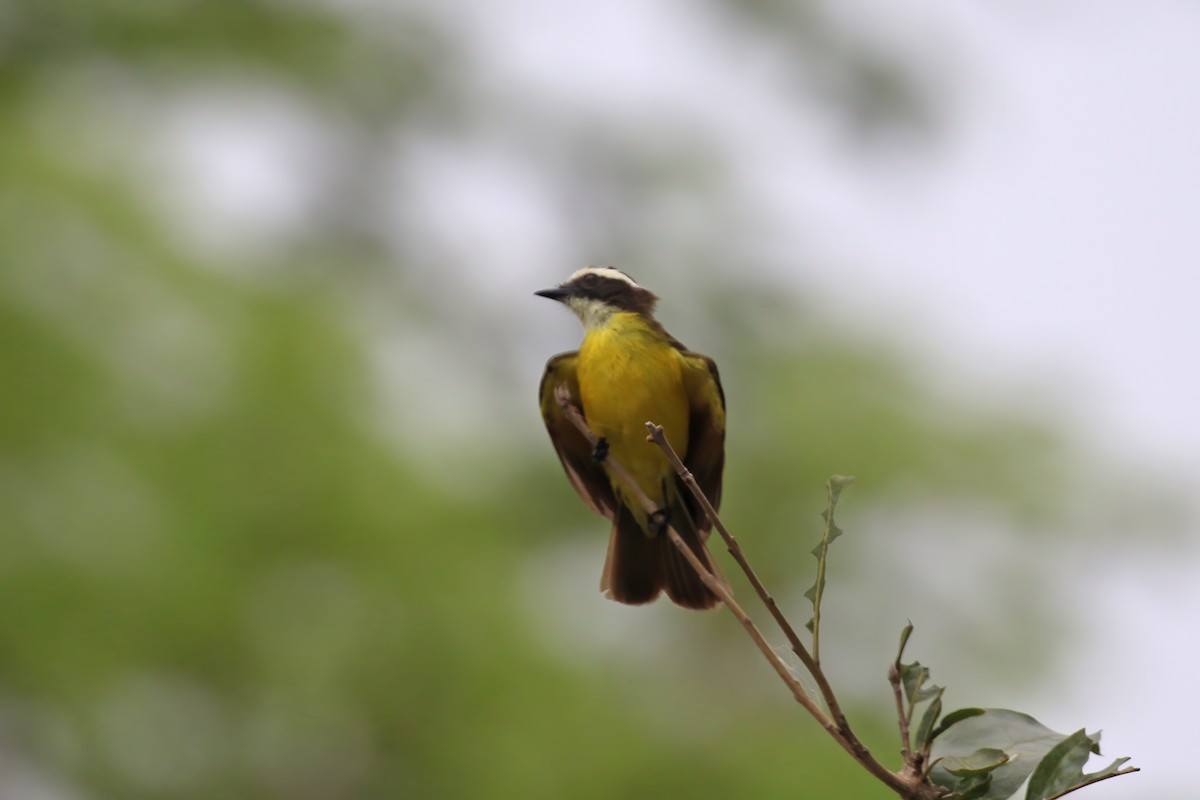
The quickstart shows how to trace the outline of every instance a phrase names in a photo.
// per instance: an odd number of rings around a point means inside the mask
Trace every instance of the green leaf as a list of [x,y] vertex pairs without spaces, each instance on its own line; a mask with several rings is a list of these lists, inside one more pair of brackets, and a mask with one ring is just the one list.
[[978,800],[987,796],[991,786],[992,777],[990,772],[972,774],[959,781],[954,790],[955,800]]
[[1067,737],[1048,752],[1032,773],[1025,800],[1050,800],[1061,797],[1090,783],[1121,773],[1120,767],[1130,759],[1120,757],[1101,771],[1086,774],[1081,771],[1092,753],[1099,753],[1099,733],[1090,736],[1082,729]]
[[832,475],[826,482],[827,498],[827,507],[822,516],[826,523],[821,540],[811,552],[818,559],[817,575],[814,585],[803,594],[813,604],[813,615],[805,626],[813,635],[813,660],[819,662],[820,616],[821,605],[825,584],[826,566],[829,546],[843,532],[834,523],[834,512],[843,490],[852,484],[855,479],[851,476]]
[[941,689],[924,713],[917,730],[916,742],[921,750],[927,749],[932,740],[932,729],[942,711]]
[[942,726],[933,748],[932,757],[943,759],[932,768],[930,775],[934,783],[956,790],[959,780],[945,765],[957,763],[951,760],[971,756],[982,749],[1000,750],[1007,754],[1007,761],[990,771],[991,781],[986,791],[978,796],[979,800],[1003,800],[1012,796],[1030,775],[1042,757],[1067,737],[1047,728],[1031,716],[1006,709],[964,709],[953,713],[957,718]]
[[911,706],[937,696],[943,691],[942,687],[931,684],[926,685],[930,675],[929,670],[918,662],[913,662],[909,664],[903,664],[899,667],[906,698]]
[[931,735],[931,739],[935,739],[939,736],[946,730],[958,722],[968,718],[984,714],[985,710],[981,708],[963,708],[951,712],[945,716],[940,724],[933,731]]
[[914,625],[909,620],[906,625],[902,630],[897,655],[894,663],[899,668],[901,663],[902,657],[908,641],[914,629]]
[[1136,767],[1129,767],[1121,769],[1122,765],[1129,761],[1130,757],[1122,757],[1115,760],[1105,768],[1096,772],[1083,774],[1081,781],[1058,794],[1052,796],[1049,800],[1056,800],[1076,790],[1095,782],[1114,776],[1134,773],[1141,770]]
[[982,748],[964,756],[952,756],[944,758],[940,765],[948,772],[960,778],[989,773],[1010,761],[1008,754],[1001,750],[994,748]]
[[1027,800],[1041,800],[1059,794],[1075,785],[1082,776],[1082,769],[1092,752],[1099,752],[1098,742],[1087,735],[1084,729],[1080,729],[1053,747],[1043,758],[1032,773],[1026,796]]
[[[1029,715],[1004,709],[968,709],[957,710],[947,716],[933,734],[936,739],[932,754],[936,762],[930,772],[931,781],[973,800],[1006,800],[1017,792],[1027,778],[1030,782],[1026,800],[1054,800],[1091,782],[1137,770],[1119,768],[1129,759],[1118,759],[1100,772],[1084,774],[1081,770],[1089,754],[1098,751],[1099,734],[1089,736],[1082,730],[1068,736],[1051,731]],[[968,783],[960,774],[983,757],[980,752],[993,749],[1007,753],[1007,761],[992,768],[988,773],[991,781],[982,793],[967,795],[965,790],[980,791],[978,782]]]
[[920,687],[929,676],[929,670],[918,662],[900,665],[900,673],[905,695],[911,703],[915,702],[913,696],[918,692]]

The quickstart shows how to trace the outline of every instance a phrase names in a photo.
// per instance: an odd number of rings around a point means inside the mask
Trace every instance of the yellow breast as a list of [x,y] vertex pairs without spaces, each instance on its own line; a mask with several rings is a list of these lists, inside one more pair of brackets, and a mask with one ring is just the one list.
[[[652,421],[663,426],[669,440],[682,458],[687,453],[689,406],[679,351],[639,315],[632,313],[617,313],[603,326],[589,330],[580,348],[578,364],[578,381],[585,418],[594,432],[608,440],[610,454],[629,471],[642,489],[661,507],[669,504],[673,491],[673,470],[659,448],[646,441],[646,421]],[[638,510],[639,506],[614,480],[614,486],[629,506]]]

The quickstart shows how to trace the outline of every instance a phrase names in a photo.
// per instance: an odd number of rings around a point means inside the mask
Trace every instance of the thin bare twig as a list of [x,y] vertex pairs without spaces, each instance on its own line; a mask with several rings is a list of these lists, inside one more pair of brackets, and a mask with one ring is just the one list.
[[901,750],[904,761],[908,765],[913,766],[910,726],[911,709],[907,714],[905,710],[901,686],[902,672],[902,662],[907,643],[913,631],[913,626],[910,620],[901,631],[899,645],[896,657],[888,672],[888,680],[892,687],[897,713],[901,742]]
[[905,711],[901,687],[901,677],[898,664],[893,664],[888,671],[888,679],[892,687],[898,717],[901,743],[901,753],[906,764],[911,761],[911,739],[908,716]]
[[[662,427],[651,422],[646,422],[650,438],[664,453],[676,471],[700,504],[708,517],[726,543],[729,551],[750,581],[760,599],[768,609],[803,665],[812,676],[835,722],[841,730],[850,735],[851,741],[858,742],[851,733],[849,724],[827,678],[816,661],[803,644],[796,632],[745,557],[738,542],[720,519],[715,509],[667,439]],[[857,743],[862,753],[870,756],[864,745]]]
[[814,680],[833,719],[837,734],[835,738],[861,765],[899,795],[906,798],[936,798],[946,793],[945,789],[929,782],[918,766],[913,762],[909,750],[905,754],[905,770],[894,774],[879,762],[853,732],[828,679],[816,659],[807,649],[745,557],[737,540],[727,528],[691,473],[667,440],[663,427],[647,421],[648,439],[660,448],[727,544],[730,553],[738,563],[781,630],[788,639],[795,653]]
[[[929,740],[920,753],[913,753],[910,726],[916,698],[906,709],[902,692],[901,656],[912,627],[911,622],[902,634],[899,652],[888,672],[898,716],[904,765],[900,771],[892,772],[879,763],[853,732],[816,657],[808,651],[745,557],[735,537],[729,532],[691,473],[667,440],[662,426],[647,421],[648,439],[660,448],[727,544],[730,553],[738,563],[806,669],[815,681],[829,714],[805,690],[795,675],[769,645],[752,620],[734,599],[728,586],[712,572],[683,540],[675,528],[667,524],[666,534],[708,588],[729,608],[795,698],[834,739],[864,768],[905,800],[941,800],[951,791],[931,782],[929,777],[933,764],[940,760],[929,761]],[[600,441],[573,403],[565,386],[559,385],[554,392],[563,413],[594,448]],[[649,515],[660,511],[619,462],[609,455],[604,462],[610,473],[635,496]],[[1061,797],[1091,783],[1140,770],[1129,768],[1094,778],[1055,797]],[[702,536],[699,546],[707,547]]]
[[[874,776],[902,797],[914,800],[934,800],[946,791],[926,781],[922,775],[910,772],[893,773],[877,761],[852,732],[827,680],[744,558],[736,541],[716,516],[715,511],[688,471],[684,467],[681,475],[698,498],[729,546],[731,552],[755,585],[759,595],[791,642],[795,651],[816,682],[833,718],[806,692],[793,673],[770,646],[749,616],[733,598],[728,588],[708,570],[669,523],[666,531],[672,543],[688,561],[706,586],[718,596],[747,632],[765,658],[797,700],[837,743]],[[599,439],[573,404],[565,386],[559,386],[554,394],[564,414],[594,447]],[[620,463],[610,455],[605,458],[605,464],[614,476],[624,484],[649,514],[659,510]],[[648,422],[652,440],[656,429],[669,458],[679,471],[682,464],[666,442],[660,427]]]
[[812,660],[796,632],[785,617],[772,595],[768,592],[746,559],[737,540],[721,521],[711,503],[699,486],[691,472],[687,469],[666,439],[661,426],[648,422],[649,438],[662,450],[676,471],[692,493],[727,545],[728,550],[747,576],[760,599],[764,603],[796,654],[806,666]]
[[[805,707],[829,733],[853,754],[853,751],[824,712],[807,694],[791,671],[770,646],[747,614],[733,598],[727,587],[708,570],[682,539],[674,528],[668,524],[667,533],[673,544],[688,561],[708,588],[721,599],[746,630],[772,667],[792,692],[795,699]],[[646,512],[651,514],[659,509],[618,461],[609,454],[604,462],[612,473],[636,496]],[[594,447],[600,439],[590,428],[577,408],[571,403],[569,394],[560,386],[554,393],[564,414]]]

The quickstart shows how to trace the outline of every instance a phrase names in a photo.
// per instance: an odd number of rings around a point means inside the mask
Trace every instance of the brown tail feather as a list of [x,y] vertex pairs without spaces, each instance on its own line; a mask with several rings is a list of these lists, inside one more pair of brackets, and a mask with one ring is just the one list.
[[[692,566],[664,532],[654,538],[661,543],[660,552],[663,562],[663,571],[666,591],[671,600],[682,607],[699,610],[708,609],[720,604],[720,600],[705,584]],[[706,568],[724,584],[725,580],[706,549],[691,517],[682,503],[676,503],[671,512],[671,523],[683,540]]]
[[623,505],[619,505],[611,534],[600,588],[609,598],[625,604],[636,605],[648,603],[656,598],[663,588],[664,580],[658,554],[659,548],[655,539],[647,536],[629,510]]
[[[665,533],[647,536],[629,510],[622,505],[615,518],[600,588],[612,599],[625,604],[640,605],[654,600],[664,588],[675,604],[692,609],[708,609],[718,604],[719,600],[704,584],[695,571]],[[691,519],[681,504],[672,508],[671,522],[683,539],[711,572],[721,577],[705,548]]]

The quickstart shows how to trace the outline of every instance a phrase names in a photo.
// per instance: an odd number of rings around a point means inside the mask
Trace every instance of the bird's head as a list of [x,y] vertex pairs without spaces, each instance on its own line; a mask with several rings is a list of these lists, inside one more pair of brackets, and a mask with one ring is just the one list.
[[557,287],[538,291],[536,295],[560,301],[573,310],[587,329],[602,327],[615,312],[626,311],[651,316],[658,298],[653,293],[637,284],[630,276],[612,267],[586,267],[577,271]]

